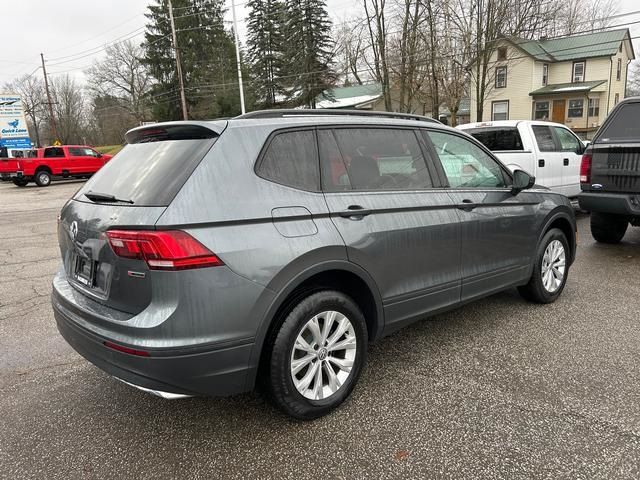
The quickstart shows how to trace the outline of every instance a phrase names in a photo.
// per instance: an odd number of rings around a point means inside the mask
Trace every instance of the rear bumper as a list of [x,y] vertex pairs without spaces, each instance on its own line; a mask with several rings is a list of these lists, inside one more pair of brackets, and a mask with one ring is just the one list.
[[616,215],[635,216],[640,217],[640,195],[634,194],[594,193],[590,192],[583,192],[578,196],[579,204],[581,209],[594,212],[616,214]]
[[[89,312],[87,305],[81,304],[69,292],[68,286],[58,274],[53,282],[52,305],[58,330],[67,342],[80,354],[93,364],[118,379],[149,392],[167,398],[177,395],[230,395],[245,392],[253,385],[249,381],[255,374],[254,369],[250,368],[250,358],[254,343],[253,339],[241,339],[213,344],[197,344],[179,345],[171,337],[153,342],[125,343],[114,331],[95,327],[96,318]],[[124,317],[109,321],[121,325],[131,322]],[[118,348],[124,347],[125,351],[114,349],[113,344]]]
[[53,308],[58,330],[64,338],[79,354],[98,367],[118,379],[166,398],[162,393],[185,395],[231,395],[246,391],[249,358],[253,344],[242,345],[221,349],[206,349],[200,352],[168,350],[144,350],[150,352],[148,357],[121,352],[105,346],[104,342],[111,341],[87,330],[75,323],[53,298]]

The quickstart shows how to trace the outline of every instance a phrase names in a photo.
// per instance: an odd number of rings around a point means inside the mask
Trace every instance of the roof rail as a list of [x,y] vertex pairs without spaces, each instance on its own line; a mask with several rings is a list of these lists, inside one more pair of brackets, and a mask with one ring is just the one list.
[[379,111],[359,110],[323,109],[272,109],[268,110],[260,110],[251,112],[235,117],[235,119],[255,119],[278,118],[293,117],[316,116],[350,116],[373,117],[380,117],[410,120],[414,120],[440,124],[441,122],[432,118],[414,114],[394,112]]

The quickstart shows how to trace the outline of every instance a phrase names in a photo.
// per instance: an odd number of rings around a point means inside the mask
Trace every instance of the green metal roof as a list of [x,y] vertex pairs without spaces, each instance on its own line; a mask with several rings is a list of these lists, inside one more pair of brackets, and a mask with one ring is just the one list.
[[527,40],[512,37],[507,39],[536,59],[545,62],[555,62],[614,55],[625,38],[630,38],[628,29],[620,29],[551,39]]
[[543,87],[529,93],[530,96],[564,94],[587,92],[600,85],[606,83],[606,80],[602,80],[598,81],[589,81],[572,83],[552,84]]
[[382,87],[380,83],[371,83],[373,84],[357,85],[342,87],[335,87],[330,90],[331,96],[336,99],[342,99],[372,95],[382,95]]

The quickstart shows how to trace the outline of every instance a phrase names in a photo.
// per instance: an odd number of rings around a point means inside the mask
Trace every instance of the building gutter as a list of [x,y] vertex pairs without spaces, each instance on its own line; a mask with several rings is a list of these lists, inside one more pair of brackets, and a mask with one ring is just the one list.
[[611,90],[612,86],[611,82],[612,78],[613,60],[613,56],[610,56],[610,72],[608,84],[608,88],[607,93],[608,93],[607,102],[607,110],[606,114],[608,115],[610,110],[609,111],[611,96]]

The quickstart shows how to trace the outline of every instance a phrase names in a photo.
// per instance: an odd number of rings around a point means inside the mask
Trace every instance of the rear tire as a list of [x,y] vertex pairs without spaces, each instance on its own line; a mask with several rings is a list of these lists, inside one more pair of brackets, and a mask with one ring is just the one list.
[[538,246],[532,275],[527,285],[518,287],[519,292],[523,298],[532,302],[545,304],[554,302],[561,294],[565,286],[569,271],[569,265],[570,251],[568,242],[565,235],[560,229],[555,228],[548,231],[544,236]]
[[14,179],[13,182],[13,184],[19,187],[25,187],[28,183],[29,182],[25,179]]
[[628,222],[626,218],[615,215],[592,212],[590,222],[592,236],[598,243],[616,244],[620,242],[624,236],[628,227]]
[[360,309],[350,297],[338,291],[324,290],[312,294],[300,300],[284,321],[273,343],[269,365],[269,389],[274,403],[287,414],[297,419],[310,420],[323,416],[338,406],[349,397],[358,380],[366,360],[368,341],[366,322]]
[[51,183],[51,175],[48,171],[44,170],[35,173],[35,183],[40,187],[45,187],[50,185]]

